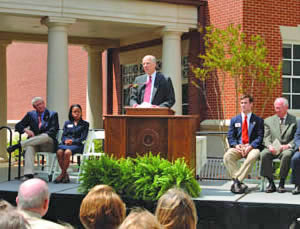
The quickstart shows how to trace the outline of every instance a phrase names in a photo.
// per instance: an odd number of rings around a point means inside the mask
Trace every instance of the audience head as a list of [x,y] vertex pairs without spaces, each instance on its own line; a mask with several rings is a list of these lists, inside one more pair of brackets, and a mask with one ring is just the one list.
[[278,98],[277,97],[274,103],[274,108],[276,113],[280,118],[284,118],[284,117],[287,113],[289,106],[288,100],[286,98],[282,97]]
[[124,203],[121,199],[110,186],[104,185],[97,185],[90,190],[83,200],[81,204],[80,211],[80,219],[85,228],[90,229],[102,228],[103,229],[112,229],[117,228],[123,221],[126,215],[126,208]]
[[143,64],[143,68],[146,74],[150,75],[154,73],[156,69],[156,58],[154,56],[150,55],[146,55],[143,59],[142,64]]
[[161,229],[163,228],[155,216],[148,211],[147,210],[139,209],[138,208],[133,210],[132,210],[128,216],[126,218],[119,228],[120,229]]
[[35,110],[39,113],[43,113],[44,112],[46,108],[45,103],[42,97],[34,97],[32,100],[32,105]]
[[19,209],[23,210],[32,211],[38,213],[42,216],[43,216],[47,213],[49,205],[50,193],[49,195],[48,187],[46,182],[42,180],[37,178],[33,178],[26,181],[21,184],[19,188],[18,195],[16,199],[17,205]]
[[25,229],[29,227],[29,225],[27,221],[25,219],[20,212],[18,212],[16,208],[11,205],[11,204],[4,200],[0,200],[0,228],[11,229]]
[[245,114],[247,114],[251,112],[252,110],[253,103],[253,99],[252,96],[248,95],[243,95],[242,97],[241,95],[240,101],[241,111]]
[[82,109],[80,105],[78,104],[75,104],[71,105],[71,106],[69,110],[69,114],[68,116],[70,121],[80,121],[78,120],[82,119]]
[[170,189],[159,199],[155,214],[159,222],[167,229],[195,229],[197,222],[197,214],[195,206],[193,201],[188,194],[186,194],[182,189],[177,188]]

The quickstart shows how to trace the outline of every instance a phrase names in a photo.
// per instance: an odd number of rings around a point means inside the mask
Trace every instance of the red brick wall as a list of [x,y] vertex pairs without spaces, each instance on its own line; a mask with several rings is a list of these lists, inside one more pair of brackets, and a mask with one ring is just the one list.
[[[279,25],[290,26],[297,26],[300,22],[300,1],[294,0],[282,1],[264,0],[266,1],[248,0],[208,0],[207,9],[207,23],[219,28],[224,28],[230,24],[241,24],[243,32],[250,36],[253,34],[259,34],[265,39],[268,50],[268,61],[275,66],[282,59],[282,43]],[[234,103],[235,99],[234,86],[232,80],[227,80],[225,85],[226,93],[225,97],[226,105],[226,113],[225,118],[228,119],[236,114]],[[259,115],[262,105],[266,98],[261,95],[262,85],[257,85],[254,95],[255,103],[255,109]],[[266,117],[273,114],[273,102],[274,98],[281,96],[282,89],[280,85],[274,92],[274,95],[269,100],[264,117]],[[211,107],[215,108],[217,101],[215,94],[213,91],[212,82],[208,82],[208,102]],[[217,114],[216,109],[211,109],[213,111],[208,113],[208,119],[217,119]]]
[[[47,44],[17,43],[13,43],[7,47],[7,64],[8,98],[8,120],[20,120],[28,110],[32,110],[31,99],[35,96],[41,96],[46,98],[46,86],[47,64]],[[79,46],[69,46],[69,73],[70,95],[70,104],[74,103],[78,103],[82,105],[84,110],[84,118],[85,116],[86,95],[87,73],[87,53]]]

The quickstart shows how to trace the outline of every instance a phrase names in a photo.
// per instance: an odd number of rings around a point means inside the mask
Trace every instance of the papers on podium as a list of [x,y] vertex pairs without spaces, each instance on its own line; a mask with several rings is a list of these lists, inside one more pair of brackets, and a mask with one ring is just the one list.
[[276,138],[272,144],[273,147],[276,151],[275,155],[278,155],[280,153],[281,145],[280,141]]

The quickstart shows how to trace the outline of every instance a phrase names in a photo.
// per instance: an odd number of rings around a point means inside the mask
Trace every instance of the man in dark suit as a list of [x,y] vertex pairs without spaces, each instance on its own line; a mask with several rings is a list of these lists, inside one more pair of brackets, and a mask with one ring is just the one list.
[[131,89],[130,100],[130,106],[137,107],[169,107],[169,108],[173,106],[175,102],[175,98],[174,91],[171,79],[163,75],[162,73],[156,72],[156,57],[148,55],[143,58],[143,67],[146,74],[136,77]]
[[57,112],[49,111],[45,106],[44,100],[40,97],[36,97],[32,99],[32,104],[35,110],[29,112],[25,115],[21,121],[17,123],[15,129],[21,134],[25,132],[28,136],[28,139],[18,144],[8,147],[7,151],[12,152],[17,149],[21,147],[26,150],[25,155],[24,180],[29,179],[34,177],[34,162],[35,152],[41,151],[46,152],[55,152],[57,144],[56,136],[59,128],[58,117]]
[[290,168],[291,158],[294,152],[294,137],[297,127],[296,117],[292,115],[287,112],[289,106],[288,102],[286,98],[277,98],[274,103],[274,107],[276,114],[272,116],[265,119],[264,126],[264,144],[265,148],[261,153],[261,176],[267,177],[269,184],[266,190],[267,193],[271,193],[276,191],[276,187],[273,180],[273,159],[278,157],[281,161],[280,166],[280,181],[278,189],[278,193],[282,193],[286,191],[284,186],[285,184],[285,180],[288,174]]
[[[295,194],[300,194],[300,121],[298,121],[297,126],[297,128],[294,139],[295,147],[296,151],[293,156],[291,160],[292,176],[292,183],[295,184],[295,188],[292,192],[292,194],[297,195]],[[300,218],[299,220],[299,227],[300,225]]]
[[[262,144],[264,133],[264,123],[263,119],[259,117],[252,113],[253,99],[250,95],[245,95],[241,97],[240,104],[242,113],[236,116],[231,119],[230,125],[228,133],[228,140],[230,148],[227,151],[224,156],[224,164],[233,180],[233,183],[231,187],[231,192],[239,194],[244,193],[248,187],[242,183],[251,171],[253,165],[259,156],[260,152],[262,148]],[[244,162],[239,169],[237,162],[242,158],[246,158]]]

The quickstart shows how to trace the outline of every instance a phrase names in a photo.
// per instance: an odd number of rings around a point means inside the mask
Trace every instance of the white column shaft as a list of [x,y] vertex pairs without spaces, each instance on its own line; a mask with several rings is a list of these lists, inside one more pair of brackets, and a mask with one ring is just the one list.
[[103,98],[102,75],[102,51],[98,48],[89,47],[86,49],[88,52],[88,71],[87,90],[86,113],[86,117],[90,124],[90,128],[103,128],[103,113],[102,109],[103,103]]
[[182,113],[182,93],[181,60],[181,32],[168,31],[164,31],[163,33],[163,37],[162,60],[162,72],[167,76],[171,77],[174,88],[176,102],[172,108],[176,113],[176,115],[181,115]]
[[[9,43],[6,41],[0,41],[0,93],[0,126],[7,126],[7,63],[6,52],[6,48]],[[7,139],[7,133],[6,129],[2,129],[0,132],[0,157],[4,159],[7,159],[7,153],[6,149]]]
[[62,128],[64,121],[68,120],[69,96],[69,90],[68,67],[68,37],[67,30],[68,24],[59,23],[53,22],[47,22],[48,30],[48,49],[47,72],[47,106],[49,109],[57,111],[59,114],[59,118],[60,128]]

